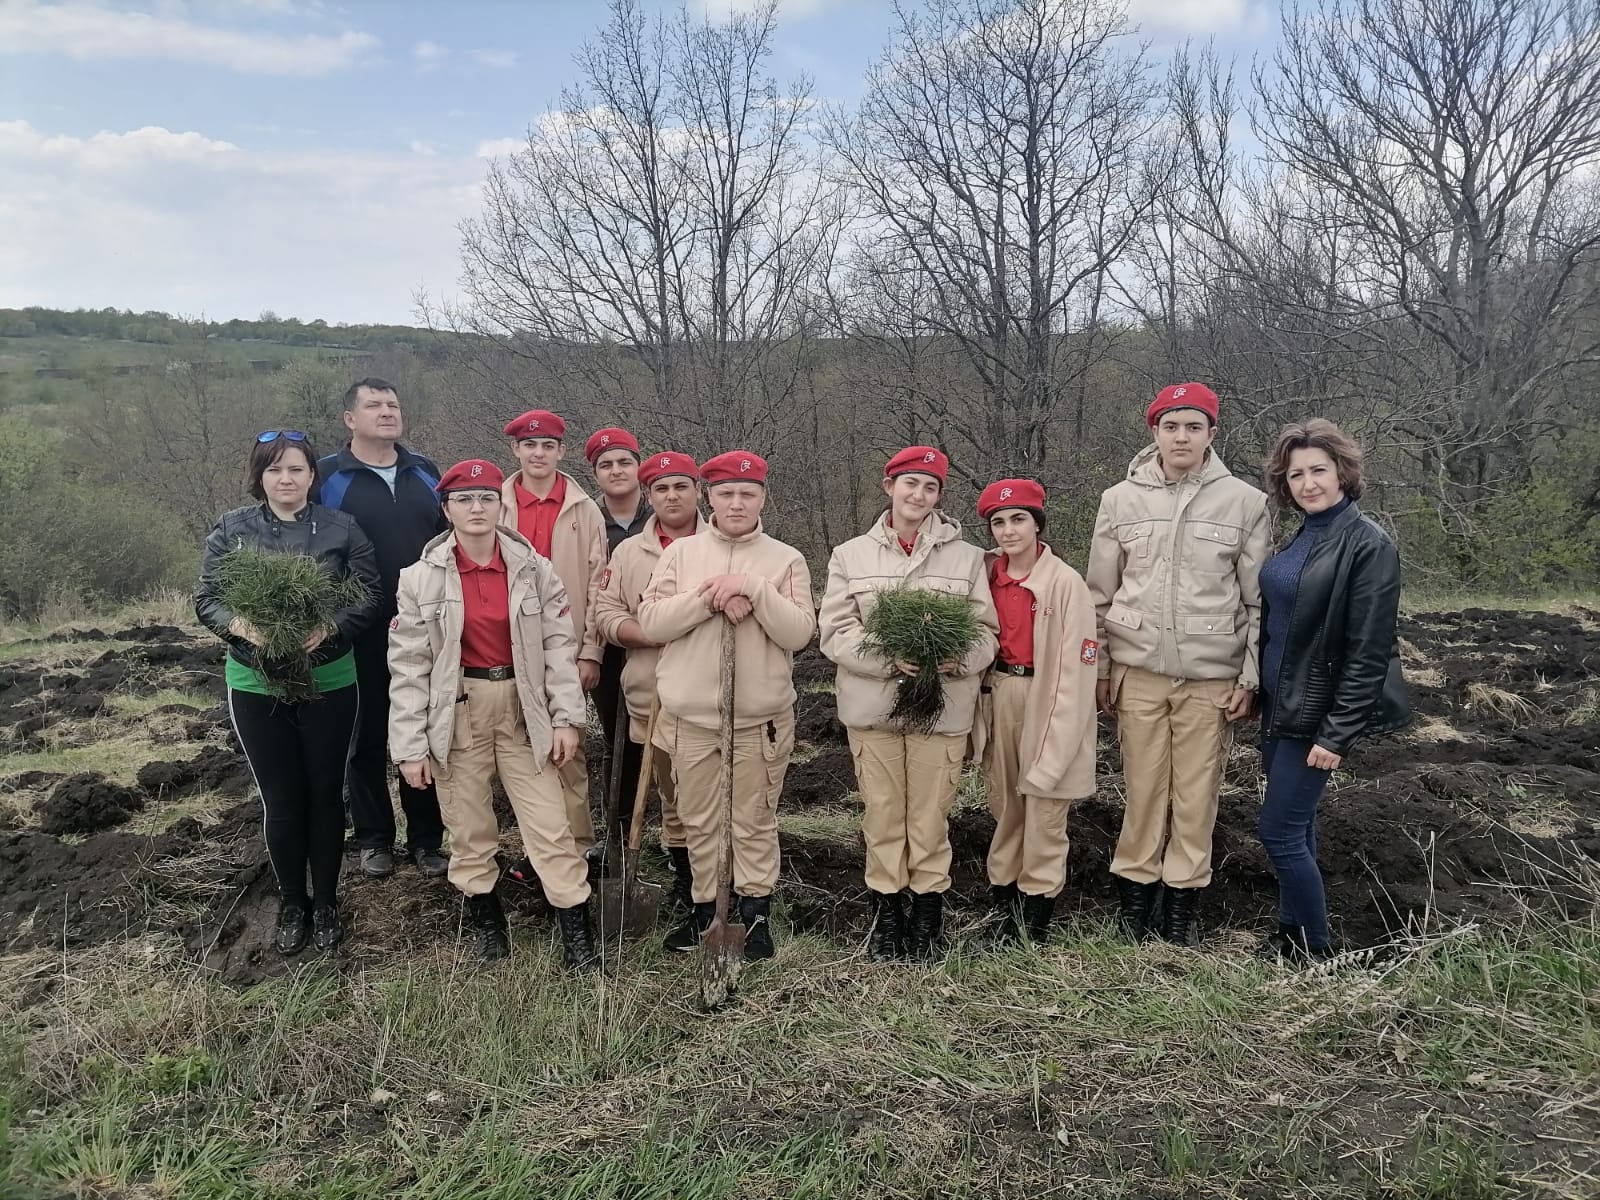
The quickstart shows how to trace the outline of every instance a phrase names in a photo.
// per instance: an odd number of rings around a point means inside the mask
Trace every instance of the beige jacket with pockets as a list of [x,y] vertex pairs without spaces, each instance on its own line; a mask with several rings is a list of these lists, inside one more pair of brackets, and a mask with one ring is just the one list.
[[1101,494],[1086,578],[1098,615],[1102,653],[1099,665],[1101,677],[1108,677],[1114,664],[1141,668],[1173,679],[1234,680],[1237,687],[1254,690],[1259,684],[1260,569],[1269,549],[1270,529],[1265,493],[1232,475],[1213,449],[1199,469],[1173,484],[1166,481],[1153,443],[1133,457],[1126,478]]
[[[652,514],[639,533],[625,539],[617,546],[603,575],[595,606],[595,620],[600,635],[606,642],[621,646],[618,635],[622,625],[630,618],[637,619],[641,602],[652,575],[664,552],[658,537],[658,519]],[[661,650],[654,647],[626,647],[621,681],[630,718],[635,723],[646,721],[656,693],[656,669]],[[696,513],[696,533],[706,524]]]
[[816,623],[808,566],[799,551],[766,535],[760,527],[738,538],[728,538],[712,522],[692,536],[679,539],[663,552],[641,600],[638,617],[644,636],[663,645],[657,664],[656,684],[663,713],[713,731],[720,726],[722,615],[711,610],[697,590],[703,581],[723,574],[744,574],[753,613],[735,627],[735,728],[746,730],[793,708],[796,696],[792,678],[792,655],[804,647],[815,633]]
[[[1084,578],[1047,546],[1041,546],[1040,557],[1022,586],[1035,596],[1033,629],[1035,673],[1029,681],[1027,710],[1021,731],[1018,789],[1022,794],[1055,799],[1080,799],[1095,795],[1097,723],[1095,688],[1100,652],[1095,606]],[[973,757],[982,760],[983,739],[990,735],[986,703],[973,737]],[[986,558],[986,568],[999,555],[992,551]]]
[[[553,531],[550,560],[565,587],[572,607],[571,616],[580,645],[577,659],[599,663],[603,658],[601,638],[593,620],[594,602],[606,563],[607,549],[603,516],[598,506],[576,479],[562,471],[566,489]],[[503,483],[501,521],[504,527],[517,529],[518,511],[515,486],[521,471],[512,473]]]
[[[455,555],[455,533],[449,530],[429,542],[418,561],[400,572],[397,609],[389,631],[390,706],[389,737],[390,758],[398,764],[430,758],[446,767],[451,749],[464,743],[468,724],[456,720],[462,708],[461,639],[464,620],[463,590]],[[551,565],[520,535],[502,527],[496,532],[506,569],[516,685],[534,755],[541,764],[549,757],[553,727],[584,727],[585,703],[575,664],[576,643],[566,590]]]
[[838,718],[849,729],[896,730],[888,719],[901,677],[886,656],[861,649],[864,627],[881,590],[902,586],[920,587],[967,597],[976,608],[982,634],[961,665],[959,673],[945,680],[946,703],[934,733],[948,735],[968,735],[974,721],[982,673],[992,664],[997,650],[998,621],[988,585],[983,550],[961,539],[961,524],[937,509],[925,519],[911,555],[906,554],[881,514],[865,533],[838,546],[831,555],[819,621],[821,650],[835,664]]

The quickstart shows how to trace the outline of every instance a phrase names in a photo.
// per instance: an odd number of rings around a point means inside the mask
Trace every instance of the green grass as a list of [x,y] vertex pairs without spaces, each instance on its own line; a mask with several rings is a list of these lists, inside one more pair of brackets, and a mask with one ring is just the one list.
[[[42,770],[66,773],[97,771],[116,781],[132,784],[140,767],[157,758],[156,749],[142,739],[123,738],[96,742],[82,746],[62,746],[35,752],[0,754],[0,777],[35,770]],[[194,753],[195,747],[186,745],[162,747],[162,754]]]
[[853,844],[858,843],[861,835],[862,812],[859,793],[851,792],[843,796],[836,806],[811,808],[786,812],[780,807],[778,822],[780,835]]
[[168,706],[179,706],[201,711],[214,707],[218,701],[201,693],[174,688],[163,688],[155,692],[140,694],[113,693],[107,697],[107,705],[116,716],[126,719],[138,719],[146,716],[156,709]]
[[[561,975],[548,931],[519,924],[515,959],[484,975],[437,941],[342,972],[312,958],[290,975],[240,992],[205,978],[173,946],[145,941],[78,953],[69,965],[48,953],[0,961],[20,978],[62,977],[29,1008],[0,991],[0,1133],[10,1124],[10,1158],[0,1157],[0,1195],[129,1189],[136,1195],[382,1197],[1100,1196],[1480,1197],[1525,1194],[1571,1182],[1600,1059],[1600,936],[1590,924],[1500,932],[1469,930],[1420,946],[1379,970],[1292,976],[1242,958],[1118,945],[1100,925],[1072,928],[1046,952],[958,950],[938,969],[876,968],[815,937],[784,939],[776,962],[746,971],[743,995],[719,1015],[696,1011],[694,963],[638,944],[621,973],[600,982]],[[1538,1146],[1516,1122],[1543,1105]]]

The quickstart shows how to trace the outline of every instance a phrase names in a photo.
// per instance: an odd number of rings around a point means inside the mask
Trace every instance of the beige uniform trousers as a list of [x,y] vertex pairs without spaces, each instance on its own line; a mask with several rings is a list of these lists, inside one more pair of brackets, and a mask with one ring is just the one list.
[[498,775],[510,801],[526,853],[537,872],[547,900],[555,908],[569,908],[587,900],[590,893],[585,864],[574,843],[568,824],[556,769],[534,757],[514,680],[492,681],[463,678],[465,702],[459,702],[448,767],[433,767],[441,813],[450,837],[449,881],[467,896],[491,892],[499,875],[495,857],[499,839],[490,786],[491,778]]
[[1139,668],[1116,666],[1113,670],[1117,718],[1127,799],[1123,823],[1111,871],[1138,884],[1160,881],[1173,888],[1204,887],[1212,880],[1212,840],[1224,767],[1232,732],[1225,712],[1235,687],[1233,680],[1175,680]]
[[908,887],[917,894],[940,893],[949,890],[952,856],[948,819],[959,785],[968,735],[902,734],[887,730],[847,729],[864,808],[865,881],[870,891],[890,895]]
[[588,795],[588,779],[585,742],[581,737],[577,755],[557,770],[568,821],[579,855],[596,845],[596,835]]
[[[677,796],[671,757],[658,746],[645,747],[644,753],[652,755],[652,781],[659,799],[662,833],[662,847],[667,848],[686,848],[688,844],[684,828],[678,813]],[[634,742],[642,745],[648,730],[646,721],[631,721],[629,735]],[[631,819],[633,796],[623,796],[622,801],[626,815]]]
[[1022,770],[1018,753],[1032,682],[1031,678],[997,674],[990,677],[992,718],[984,758],[988,806],[997,823],[987,860],[988,879],[996,886],[1015,884],[1024,895],[1058,896],[1064,887],[1069,844],[1067,826],[1071,800],[1023,794],[1018,790]]
[[[741,896],[759,897],[771,895],[781,869],[776,807],[794,744],[794,713],[788,710],[768,722],[735,732],[733,795],[733,886]],[[677,813],[684,832],[693,874],[693,899],[700,904],[716,899],[722,828],[722,759],[720,733],[662,713],[655,736],[656,746],[670,757],[676,789]]]

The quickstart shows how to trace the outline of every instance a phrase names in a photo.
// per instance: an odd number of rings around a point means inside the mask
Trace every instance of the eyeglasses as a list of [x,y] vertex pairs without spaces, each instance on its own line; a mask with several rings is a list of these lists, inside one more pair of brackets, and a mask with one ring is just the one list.
[[448,497],[449,501],[468,508],[479,507],[486,507],[499,501],[501,496],[496,492],[470,492],[459,491],[450,493]]
[[259,444],[266,444],[274,441],[281,437],[292,442],[305,442],[308,434],[297,430],[273,430],[260,433],[255,441]]

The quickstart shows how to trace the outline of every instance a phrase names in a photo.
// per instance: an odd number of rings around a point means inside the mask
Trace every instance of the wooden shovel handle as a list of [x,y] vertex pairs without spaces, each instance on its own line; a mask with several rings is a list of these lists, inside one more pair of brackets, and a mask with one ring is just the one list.
[[734,771],[735,636],[735,625],[724,617],[721,662],[722,671],[721,724],[720,732],[722,763],[720,807],[722,820],[718,864],[717,916],[723,921],[727,920],[732,870],[732,842]]
[[648,720],[643,748],[643,757],[631,817],[627,845],[627,849],[635,864],[641,847],[643,823],[648,792],[653,778],[654,755],[653,750],[653,735],[656,730],[660,711],[659,698],[653,701]]

